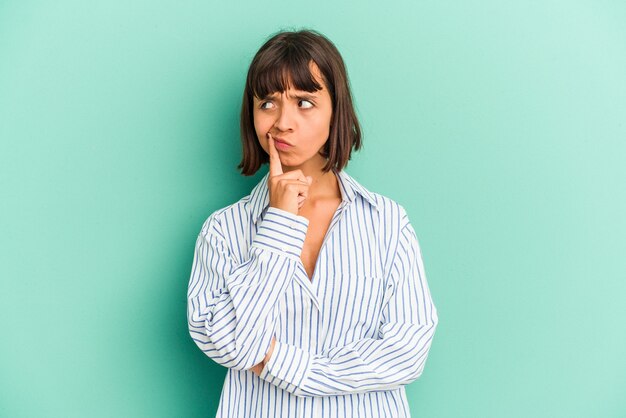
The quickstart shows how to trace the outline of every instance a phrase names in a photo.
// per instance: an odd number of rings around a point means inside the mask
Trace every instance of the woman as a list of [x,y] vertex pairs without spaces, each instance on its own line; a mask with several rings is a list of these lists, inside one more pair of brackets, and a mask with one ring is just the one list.
[[313,30],[277,33],[260,48],[249,67],[241,111],[243,158],[238,167],[245,176],[255,174],[263,163],[269,163],[269,171],[246,197],[211,214],[203,225],[197,240],[188,292],[188,316],[190,335],[207,356],[229,369],[223,386],[217,417],[410,417],[404,386],[421,376],[438,320],[425,277],[420,248],[414,230],[403,207],[389,198],[369,191],[343,170],[353,150],[361,148],[361,133],[352,102],[345,66],[337,49],[326,37]]

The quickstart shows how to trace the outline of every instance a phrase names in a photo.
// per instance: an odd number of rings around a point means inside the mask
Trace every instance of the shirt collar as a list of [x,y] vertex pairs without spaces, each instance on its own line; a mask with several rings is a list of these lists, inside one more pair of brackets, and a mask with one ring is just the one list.
[[[358,194],[365,199],[369,204],[377,210],[379,210],[378,203],[373,194],[342,169],[337,172],[334,168],[332,171],[337,175],[343,202],[352,203]],[[268,171],[252,190],[247,203],[253,222],[256,223],[263,212],[269,205],[269,190],[267,186],[267,182],[269,175]]]

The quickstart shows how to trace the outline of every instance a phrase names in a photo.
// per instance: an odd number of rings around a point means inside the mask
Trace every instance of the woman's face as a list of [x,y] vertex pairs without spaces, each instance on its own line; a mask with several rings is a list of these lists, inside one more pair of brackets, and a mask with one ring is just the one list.
[[[316,80],[323,88],[313,93],[290,89],[282,93],[276,92],[263,99],[253,97],[253,115],[256,134],[262,148],[267,152],[269,151],[268,132],[273,136],[283,166],[294,167],[301,167],[305,162],[319,168],[325,163],[325,158],[319,154],[329,136],[332,111],[332,100],[319,71],[318,66],[311,61],[310,68]],[[284,141],[290,145],[279,144],[280,140]]]

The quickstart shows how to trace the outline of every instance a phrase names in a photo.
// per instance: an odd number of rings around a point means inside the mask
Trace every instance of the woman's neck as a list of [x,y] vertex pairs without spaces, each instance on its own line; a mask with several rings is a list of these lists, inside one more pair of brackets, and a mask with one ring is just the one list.
[[324,159],[323,164],[311,164],[313,161],[309,164],[305,164],[295,167],[282,167],[285,172],[299,169],[303,172],[304,176],[311,176],[313,180],[309,188],[308,199],[313,201],[319,199],[324,199],[341,197],[338,181],[333,169],[329,170],[328,172],[324,172],[322,168],[326,161]]

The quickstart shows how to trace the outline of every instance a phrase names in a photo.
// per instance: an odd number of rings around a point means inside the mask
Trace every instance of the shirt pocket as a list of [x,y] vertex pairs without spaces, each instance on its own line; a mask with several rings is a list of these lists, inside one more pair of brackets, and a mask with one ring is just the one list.
[[364,338],[375,338],[378,334],[378,329],[385,290],[385,284],[382,276],[363,274],[354,274],[336,284],[332,295],[328,297],[325,304],[329,312],[328,319],[330,327],[328,337],[332,335],[333,345],[340,345]]

